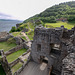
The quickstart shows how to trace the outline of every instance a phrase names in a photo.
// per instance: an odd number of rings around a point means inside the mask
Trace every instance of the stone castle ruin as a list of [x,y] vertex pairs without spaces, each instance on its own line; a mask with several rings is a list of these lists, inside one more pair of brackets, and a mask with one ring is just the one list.
[[0,32],[0,42],[3,42],[9,40],[7,39],[14,37],[12,35],[6,32]]
[[[69,30],[65,28],[64,27],[64,26],[59,27],[61,28],[49,28],[39,27],[35,28],[34,33],[34,37],[32,43],[33,44],[29,47],[28,45],[25,44],[27,43],[22,40],[23,41],[21,44],[20,38],[15,38],[17,37],[13,38],[16,39],[16,44],[17,42],[19,47],[18,48],[21,46],[22,47],[26,47],[24,48],[28,47],[28,48],[27,52],[22,55],[22,57],[28,53],[29,53],[28,56],[29,54],[28,58],[27,63],[23,64],[21,68],[16,72],[15,73],[14,75],[36,75],[34,74],[38,75],[75,75],[75,27],[70,30]],[[16,46],[15,48],[12,48],[14,49],[7,51],[9,52],[4,53],[2,49],[0,52],[1,57],[2,55],[0,62],[2,65],[6,73],[6,75],[12,75],[11,67],[17,62],[22,60],[19,58],[17,59],[18,61],[15,60],[15,61],[10,64],[10,62],[9,64],[5,56],[16,51],[17,50],[18,50]],[[40,71],[40,65],[41,63],[45,63],[47,66],[45,70],[44,68],[44,70]],[[5,41],[5,39],[6,39],[6,41],[9,36],[7,36],[4,38],[1,37],[0,40],[1,40],[0,43],[1,41]],[[46,72],[49,72],[47,73],[45,73],[45,72],[46,69]],[[39,71],[39,73],[37,74],[36,73]],[[19,40],[20,42],[17,41]],[[4,67],[5,65],[5,69]],[[31,63],[33,64],[30,64]]]
[[[31,59],[36,62],[39,63],[43,63],[41,62],[47,63],[49,69],[52,69],[51,75],[75,75],[74,71],[75,72],[75,68],[73,68],[74,70],[70,70],[72,69],[66,71],[66,67],[65,66],[62,66],[68,64],[66,63],[65,62],[65,57],[67,58],[66,56],[71,53],[74,53],[75,51],[75,28],[73,28],[70,30],[68,30],[62,26],[59,28],[52,28],[54,29],[50,28],[43,28],[45,27],[36,28],[34,32],[34,36],[32,46],[31,55]],[[70,60],[71,65],[74,65],[75,59],[71,62]],[[71,74],[67,71],[72,71]],[[67,67],[67,68],[71,68],[69,67]],[[74,55],[73,57],[75,58]],[[63,60],[63,64],[62,62]]]
[[[27,62],[23,60],[27,59],[26,55],[28,55],[29,57],[30,51],[29,46],[27,44],[29,43],[27,42],[23,39],[19,37],[15,37],[9,33],[5,32],[0,32],[0,42],[6,42],[10,39],[12,39],[16,41],[13,43],[16,43],[16,46],[11,48],[12,49],[10,49],[6,51],[5,51],[2,49],[0,49],[0,63],[5,73],[5,75],[17,75],[15,74],[19,75],[17,74],[23,69]],[[13,61],[12,62],[8,62],[7,57],[7,56],[12,54],[22,49],[27,49],[27,52],[24,53],[17,58]],[[23,65],[19,68],[21,69],[19,69],[13,73],[12,71],[12,67],[16,65],[16,64],[20,63]],[[10,59],[12,59],[11,57]],[[9,42],[10,42],[10,41],[9,40]],[[15,57],[15,56],[14,55],[14,57]],[[24,57],[25,57],[25,58],[24,59]],[[0,74],[1,75],[1,72]]]

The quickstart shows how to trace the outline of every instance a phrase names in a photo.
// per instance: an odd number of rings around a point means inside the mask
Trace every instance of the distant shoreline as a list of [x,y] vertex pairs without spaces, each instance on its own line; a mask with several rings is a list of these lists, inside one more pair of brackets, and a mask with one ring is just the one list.
[[0,18],[0,32],[5,32],[3,31],[9,32],[14,25],[15,27],[17,23],[21,23],[23,21],[13,20],[1,20]]

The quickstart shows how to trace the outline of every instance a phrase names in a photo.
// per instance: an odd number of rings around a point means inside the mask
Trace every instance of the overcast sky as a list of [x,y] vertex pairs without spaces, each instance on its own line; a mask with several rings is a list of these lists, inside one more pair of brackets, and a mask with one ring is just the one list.
[[24,20],[36,14],[38,14],[43,11],[47,8],[51,7],[53,5],[58,4],[62,2],[75,1],[75,0],[0,0],[0,12],[8,14],[15,17],[20,20]]

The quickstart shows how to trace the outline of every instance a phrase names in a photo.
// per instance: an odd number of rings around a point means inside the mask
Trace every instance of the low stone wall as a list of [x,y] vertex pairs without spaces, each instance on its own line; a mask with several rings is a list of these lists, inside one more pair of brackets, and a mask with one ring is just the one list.
[[7,39],[14,37],[11,35],[7,35],[9,36],[2,37],[0,38],[0,42],[3,42],[9,40]]
[[18,57],[17,59],[10,63],[9,64],[11,68],[19,62],[20,60]]
[[[20,62],[25,63],[19,58],[17,58],[17,59],[10,63],[9,64],[11,68],[15,65]],[[22,56],[24,56],[30,52],[29,48],[27,51],[28,52],[23,53]]]
[[6,38],[0,38],[0,42],[3,42],[7,40]]
[[5,32],[0,32],[0,38],[5,37],[9,35],[9,33]]
[[28,46],[24,43],[20,45],[18,45],[15,47],[6,52],[5,53],[6,57],[7,56],[19,50],[24,48],[28,49]]
[[31,60],[29,60],[23,64],[21,68],[19,68],[19,70],[14,73],[14,75],[18,75],[22,72],[25,67],[29,62]]
[[11,54],[23,48],[23,45],[19,45],[6,52],[5,53],[6,56]]
[[0,52],[1,55],[0,62],[6,74],[7,75],[12,75],[12,72],[7,60],[5,54],[4,56],[4,51],[2,49]]
[[30,52],[32,50],[28,49],[27,52],[23,53],[22,56],[24,56]]

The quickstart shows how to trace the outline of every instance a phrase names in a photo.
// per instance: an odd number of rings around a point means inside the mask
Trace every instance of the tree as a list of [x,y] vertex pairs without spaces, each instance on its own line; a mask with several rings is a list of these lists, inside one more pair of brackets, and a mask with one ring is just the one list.
[[16,27],[14,26],[13,26],[10,31],[11,32],[15,32],[16,31]]

